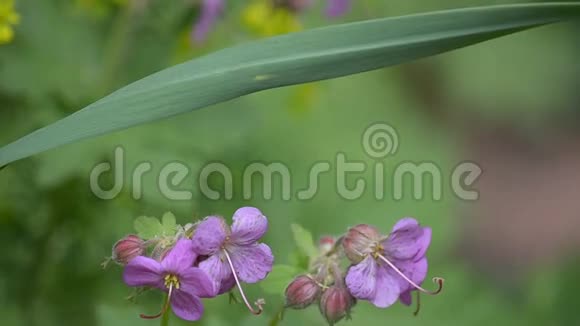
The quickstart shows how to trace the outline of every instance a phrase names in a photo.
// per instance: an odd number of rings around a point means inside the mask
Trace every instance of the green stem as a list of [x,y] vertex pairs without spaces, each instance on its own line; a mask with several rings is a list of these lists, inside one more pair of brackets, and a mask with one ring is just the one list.
[[[169,319],[171,311],[171,307],[169,307],[162,316],[161,319],[161,326],[169,326]],[[166,300],[169,300],[169,298],[166,298]]]

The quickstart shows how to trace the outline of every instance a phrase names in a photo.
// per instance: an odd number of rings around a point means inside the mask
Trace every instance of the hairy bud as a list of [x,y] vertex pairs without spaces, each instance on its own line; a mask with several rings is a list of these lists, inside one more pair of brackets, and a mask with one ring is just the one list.
[[344,237],[342,244],[346,255],[351,262],[356,264],[362,261],[366,255],[372,252],[374,247],[380,240],[380,232],[375,228],[366,224],[360,224],[351,228],[350,228]]
[[320,287],[310,276],[304,275],[300,275],[293,280],[288,286],[285,291],[286,301],[286,307],[297,309],[303,309],[309,306],[319,298],[321,291]]
[[320,311],[330,325],[333,325],[345,317],[349,318],[351,309],[355,305],[356,301],[355,298],[349,293],[347,288],[343,286],[337,286],[335,285],[325,290],[321,297],[319,305]]
[[143,254],[145,249],[144,240],[135,235],[128,235],[123,238],[115,243],[113,247],[112,254],[112,260],[121,265],[125,265],[134,258]]
[[321,254],[321,255],[325,255],[331,251],[335,245],[336,241],[334,237],[329,236],[325,236],[320,238],[319,243],[319,250]]

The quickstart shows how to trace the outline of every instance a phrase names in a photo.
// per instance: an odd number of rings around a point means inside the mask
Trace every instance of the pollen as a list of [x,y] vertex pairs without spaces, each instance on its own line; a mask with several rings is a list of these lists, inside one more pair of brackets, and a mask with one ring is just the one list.
[[178,289],[180,288],[180,284],[179,279],[176,275],[172,274],[168,274],[164,277],[164,281],[165,287],[169,289],[171,287]]

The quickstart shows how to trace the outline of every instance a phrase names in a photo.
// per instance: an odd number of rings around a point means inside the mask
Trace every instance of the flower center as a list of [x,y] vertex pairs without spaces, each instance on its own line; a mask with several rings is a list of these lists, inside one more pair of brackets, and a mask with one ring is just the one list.
[[167,274],[164,279],[164,283],[165,287],[169,289],[169,288],[174,287],[172,288],[178,289],[180,288],[180,284],[179,279],[176,275],[172,274]]
[[384,247],[379,243],[375,243],[371,248],[371,256],[376,260],[378,260],[384,250]]

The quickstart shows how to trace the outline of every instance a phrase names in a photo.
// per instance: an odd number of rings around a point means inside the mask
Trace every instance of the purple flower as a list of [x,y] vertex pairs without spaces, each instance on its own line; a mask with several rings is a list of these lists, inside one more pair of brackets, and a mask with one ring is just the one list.
[[194,26],[192,33],[192,37],[194,41],[199,43],[205,41],[207,35],[223,11],[225,6],[224,0],[203,0],[201,7],[201,12],[200,17],[197,22]]
[[239,208],[234,214],[231,230],[221,217],[211,216],[206,218],[198,225],[192,238],[193,250],[207,258],[199,263],[199,268],[207,272],[214,280],[216,285],[219,289],[219,293],[228,292],[236,283],[244,300],[251,312],[258,314],[262,311],[260,306],[257,312],[248,303],[239,282],[254,283],[265,278],[272,268],[273,258],[271,250],[266,244],[258,243],[259,239],[264,235],[268,227],[267,219],[257,208],[249,207]]
[[349,11],[351,6],[351,1],[349,0],[328,0],[327,6],[326,9],[326,15],[330,17],[337,17],[343,15]]
[[415,290],[428,294],[436,294],[440,292],[444,281],[438,277],[433,279],[440,287],[434,292],[423,289],[420,285],[427,275],[427,263],[426,252],[429,246],[431,238],[431,228],[421,227],[414,218],[405,218],[396,223],[390,235],[382,237],[376,228],[366,225],[359,225],[350,229],[343,240],[343,246],[348,257],[354,264],[348,271],[346,278],[346,283],[352,295],[359,299],[368,300],[378,307],[384,308],[390,306],[399,299],[406,304],[410,304],[410,291]]
[[184,320],[193,321],[200,319],[203,313],[203,307],[200,297],[207,298],[216,296],[217,290],[208,275],[202,270],[192,266],[197,257],[193,250],[191,241],[181,238],[161,262],[145,256],[139,256],[132,259],[125,268],[123,276],[124,281],[127,285],[135,287],[153,287],[169,293],[167,301],[160,314],[153,316],[140,315],[146,319],[158,318],[164,314],[170,304],[175,314]]

